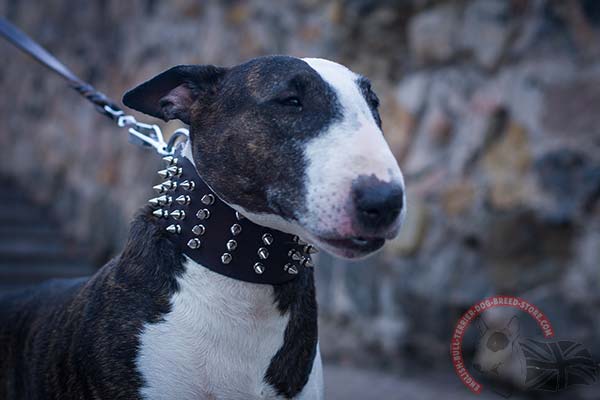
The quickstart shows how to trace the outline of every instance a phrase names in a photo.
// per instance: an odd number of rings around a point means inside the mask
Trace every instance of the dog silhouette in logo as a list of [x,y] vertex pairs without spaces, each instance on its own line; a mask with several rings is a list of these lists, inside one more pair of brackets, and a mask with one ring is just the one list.
[[472,367],[491,383],[495,391],[504,396],[508,396],[515,390],[525,390],[526,364],[519,344],[520,334],[520,320],[514,315],[508,322],[499,327],[489,327],[481,316],[477,321],[480,337]]

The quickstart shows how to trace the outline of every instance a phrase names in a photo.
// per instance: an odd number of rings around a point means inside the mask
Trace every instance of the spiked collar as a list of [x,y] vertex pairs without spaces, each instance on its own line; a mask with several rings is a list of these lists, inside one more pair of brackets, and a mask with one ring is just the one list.
[[311,255],[317,251],[313,246],[303,242],[296,236],[255,224],[237,212],[220,199],[199,176],[195,167],[182,153],[162,159],[168,164],[166,168],[157,173],[165,180],[154,188],[160,195],[148,201],[154,209],[153,214],[159,223],[165,230],[169,239],[180,252],[199,264],[217,273],[242,281],[267,284],[282,284],[295,278],[305,269],[313,266]]

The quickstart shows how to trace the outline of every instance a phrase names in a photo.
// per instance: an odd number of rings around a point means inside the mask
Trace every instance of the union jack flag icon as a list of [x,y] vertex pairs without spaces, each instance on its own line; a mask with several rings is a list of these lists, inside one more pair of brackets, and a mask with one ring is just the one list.
[[527,374],[526,375],[525,385],[529,390],[560,391],[574,385],[591,385],[599,379],[599,367],[592,357],[588,349],[576,342],[563,340],[555,341],[545,341],[529,338],[524,338],[519,341],[525,360]]

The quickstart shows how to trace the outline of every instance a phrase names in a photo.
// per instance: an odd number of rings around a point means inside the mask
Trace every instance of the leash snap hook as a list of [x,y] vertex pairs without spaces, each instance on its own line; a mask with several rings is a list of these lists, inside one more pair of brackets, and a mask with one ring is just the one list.
[[[144,145],[154,148],[157,153],[162,156],[171,155],[167,148],[167,144],[164,139],[161,128],[154,124],[151,125],[135,121],[133,125],[134,126],[129,126],[128,132]],[[132,117],[134,121],[136,119]]]
[[121,110],[115,109],[107,105],[103,109],[116,120],[118,127],[127,128],[132,142],[139,145],[147,147],[151,147],[161,156],[171,155],[173,151],[163,137],[162,132],[159,126],[154,124],[148,124],[137,121],[135,117],[131,115],[126,114]]

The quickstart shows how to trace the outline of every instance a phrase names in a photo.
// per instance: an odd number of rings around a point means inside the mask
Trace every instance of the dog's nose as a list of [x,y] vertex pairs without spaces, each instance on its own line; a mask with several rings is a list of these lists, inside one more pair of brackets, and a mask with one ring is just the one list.
[[362,227],[372,231],[384,229],[392,224],[398,217],[404,205],[404,193],[403,188],[400,184],[394,183],[388,183],[377,180],[369,180],[366,182],[358,183],[353,185],[354,199],[357,215],[357,221]]

